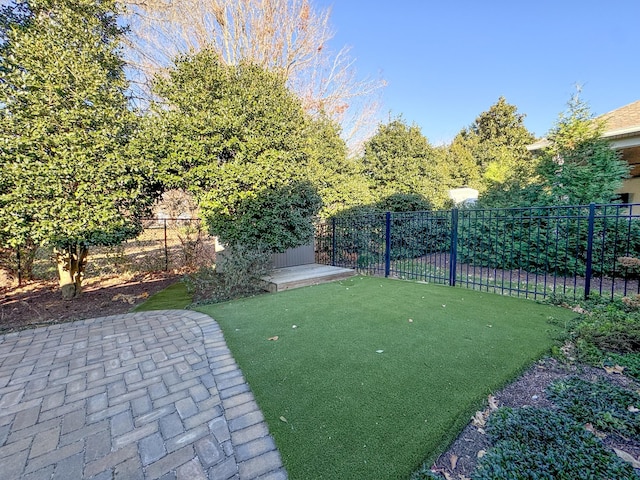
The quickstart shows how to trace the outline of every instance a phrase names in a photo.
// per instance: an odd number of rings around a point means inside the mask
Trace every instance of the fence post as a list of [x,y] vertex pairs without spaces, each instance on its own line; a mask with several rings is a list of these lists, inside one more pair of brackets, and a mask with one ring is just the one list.
[[592,268],[593,241],[594,231],[595,211],[595,207],[596,207],[594,203],[590,203],[589,208],[589,213],[588,224],[586,261],[585,278],[585,291],[584,296],[585,300],[589,298],[591,284]]
[[332,241],[331,262],[331,266],[336,266],[336,242],[337,244],[336,237],[336,220],[334,216],[331,220],[332,222],[332,237],[331,235]]
[[165,271],[168,271],[168,265],[169,263],[168,254],[167,233],[167,218],[163,219],[164,227],[164,243],[165,263]]
[[451,224],[450,243],[451,241],[450,249],[449,272],[449,282],[450,286],[456,286],[456,277],[457,255],[458,231],[458,214],[459,212],[457,208],[453,208],[451,212]]
[[390,267],[391,245],[391,212],[386,212],[385,219],[385,277],[389,277],[390,273]]

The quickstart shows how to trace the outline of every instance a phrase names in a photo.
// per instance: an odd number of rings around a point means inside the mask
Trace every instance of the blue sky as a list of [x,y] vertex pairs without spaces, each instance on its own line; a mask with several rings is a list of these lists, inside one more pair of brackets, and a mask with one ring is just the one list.
[[522,113],[526,115],[525,124],[536,136],[543,136],[551,128],[578,84],[582,85],[582,98],[590,104],[593,113],[601,114],[640,99],[640,41],[638,26],[640,18],[640,0],[509,0],[455,0],[443,1],[398,0],[391,2],[376,0],[314,0],[317,7],[332,7],[332,24],[336,34],[330,46],[336,49],[349,45],[360,77],[383,77],[388,83],[384,93],[383,116],[402,114],[406,121],[420,126],[424,135],[435,145],[450,141],[460,129],[468,125],[502,95]]

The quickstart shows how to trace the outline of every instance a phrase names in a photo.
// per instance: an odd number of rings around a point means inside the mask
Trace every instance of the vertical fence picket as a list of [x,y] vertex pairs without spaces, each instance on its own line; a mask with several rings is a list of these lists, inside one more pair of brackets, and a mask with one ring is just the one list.
[[457,253],[458,243],[458,209],[453,209],[451,213],[450,256],[449,265],[449,286],[456,286]]
[[332,218],[332,241],[331,260],[331,265],[336,267],[336,218],[334,218],[336,217]]
[[596,208],[594,203],[590,203],[589,208],[588,228],[587,239],[586,266],[585,271],[585,289],[584,298],[588,299],[590,293],[592,270],[593,239],[594,235],[595,212]]
[[167,235],[167,219],[164,219],[163,226],[164,224],[164,246],[165,262],[165,266],[164,270],[168,272],[169,262],[168,244]]
[[386,211],[385,218],[385,277],[389,277],[390,273],[391,247],[391,213]]

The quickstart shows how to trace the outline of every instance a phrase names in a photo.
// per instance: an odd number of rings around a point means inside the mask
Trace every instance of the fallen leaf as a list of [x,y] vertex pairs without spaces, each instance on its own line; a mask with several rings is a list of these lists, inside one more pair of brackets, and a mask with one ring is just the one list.
[[279,336],[275,336],[268,338],[268,341],[277,341],[279,338]]
[[477,411],[473,417],[472,418],[472,424],[477,427],[484,427],[486,424],[486,420],[485,416],[483,412]]
[[612,374],[622,374],[625,368],[624,366],[616,365],[614,367],[606,366],[603,367],[607,373]]
[[460,474],[458,476],[459,480],[471,480],[470,478],[465,476],[466,475]]
[[446,472],[442,472],[446,480],[453,480],[453,478]]
[[409,318],[411,319],[408,319],[409,324],[410,323],[413,323],[413,319]]
[[384,352],[384,350],[376,350],[376,354],[377,352],[379,354]]
[[489,409],[492,411],[498,410],[499,402],[493,395],[489,395],[488,397],[488,401]]
[[282,422],[287,423],[288,423],[287,419],[283,416],[280,416],[279,418]]
[[615,448],[613,449],[617,456],[623,460],[630,463],[633,467],[634,468],[640,468],[640,462],[634,457],[630,454],[622,450]]
[[592,433],[599,438],[602,439],[606,438],[606,434],[595,429],[595,428],[592,423],[589,423],[585,424],[585,429],[590,432]]
[[579,305],[572,308],[572,311],[576,313],[583,314],[587,313],[588,312],[579,306]]
[[447,306],[443,304],[442,307],[445,308]]
[[117,301],[121,300],[129,304],[134,304],[137,299],[141,299],[146,298],[150,295],[146,292],[142,292],[144,293],[138,295],[118,294],[113,297],[112,296],[112,301]]
[[640,409],[639,409],[634,406],[629,406],[627,409],[628,411],[632,413],[636,413],[640,412]]
[[459,457],[455,454],[451,454],[449,458],[450,463],[452,471],[456,469],[456,467],[458,460]]
[[483,457],[486,453],[486,450],[482,449],[477,452],[477,458],[479,459]]

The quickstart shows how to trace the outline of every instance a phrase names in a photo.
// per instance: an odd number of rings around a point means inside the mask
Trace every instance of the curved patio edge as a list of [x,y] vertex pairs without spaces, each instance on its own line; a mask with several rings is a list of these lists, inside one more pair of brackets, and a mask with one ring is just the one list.
[[280,480],[288,478],[263,416],[243,375],[226,344],[221,329],[215,320],[202,313],[183,310],[163,310],[101,317],[26,330],[0,336],[0,470],[5,478],[167,479]]

